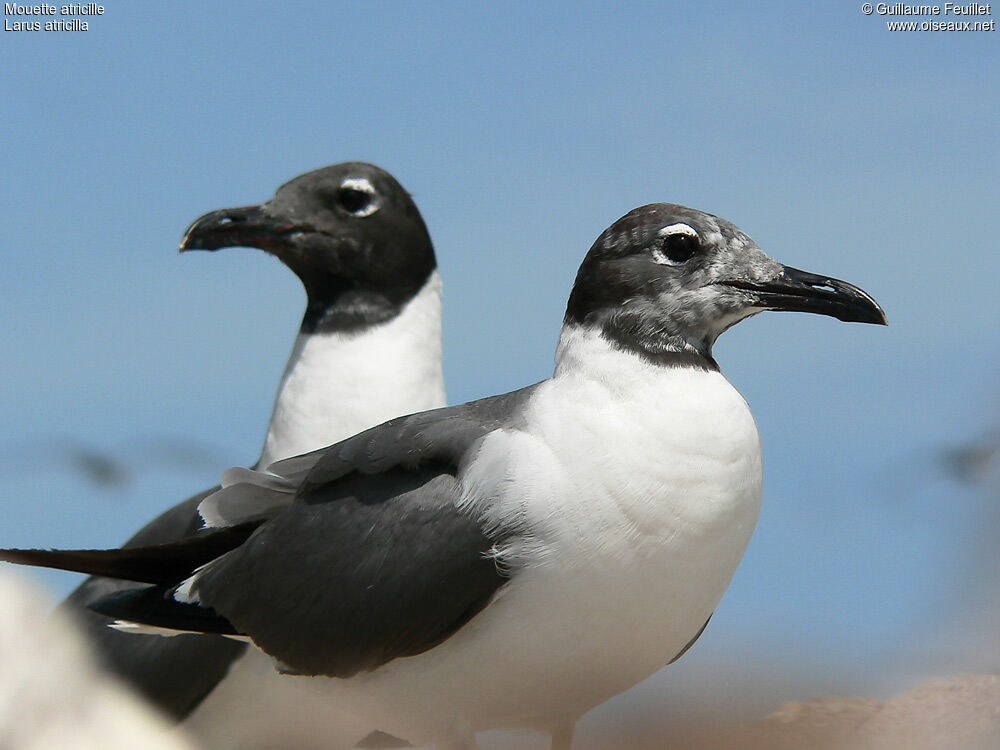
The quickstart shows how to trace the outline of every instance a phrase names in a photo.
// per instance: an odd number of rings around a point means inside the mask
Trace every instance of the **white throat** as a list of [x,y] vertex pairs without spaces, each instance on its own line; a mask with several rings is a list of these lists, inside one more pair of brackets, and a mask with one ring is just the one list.
[[272,462],[327,446],[397,416],[440,407],[446,404],[441,357],[441,279],[435,270],[419,292],[396,317],[387,322],[357,333],[299,334],[281,381],[259,465],[265,467]]

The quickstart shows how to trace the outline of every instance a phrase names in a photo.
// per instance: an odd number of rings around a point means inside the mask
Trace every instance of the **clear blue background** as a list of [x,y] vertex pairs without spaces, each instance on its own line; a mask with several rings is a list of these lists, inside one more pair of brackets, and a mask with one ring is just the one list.
[[[762,315],[730,332],[717,344],[717,359],[754,409],[765,443],[766,502],[752,546],[707,634],[690,656],[605,713],[609,721],[669,693],[679,703],[696,682],[738,684],[763,669],[791,669],[807,690],[886,691],[916,672],[976,670],[978,657],[951,627],[983,617],[998,577],[978,545],[998,515],[988,494],[953,483],[941,469],[940,453],[996,426],[1000,352],[997,227],[1000,101],[998,33],[894,33],[854,2],[680,3],[131,3],[107,0],[87,32],[5,33],[0,38],[2,141],[0,145],[0,505],[3,545],[99,546],[117,544],[158,510],[215,481],[221,467],[254,460],[304,302],[298,282],[273,259],[250,249],[180,256],[174,251],[185,225],[208,209],[264,201],[280,183],[306,170],[353,158],[389,168],[415,196],[434,238],[446,287],[445,360],[450,402],[505,391],[546,377],[575,267],[600,230],[632,207],[657,200],[689,204],[735,221],[778,261],[857,282],[883,303],[892,324],[885,329],[802,315]],[[70,461],[78,444],[111,455],[133,470],[129,480],[110,489],[89,483]],[[156,458],[166,439],[205,446],[198,460]],[[60,593],[77,577],[32,573]],[[794,694],[798,683],[775,677],[777,695]]]

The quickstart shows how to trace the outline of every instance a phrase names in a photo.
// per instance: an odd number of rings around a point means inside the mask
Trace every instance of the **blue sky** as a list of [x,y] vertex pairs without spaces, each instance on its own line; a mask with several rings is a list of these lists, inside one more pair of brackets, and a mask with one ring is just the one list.
[[[856,282],[880,300],[892,323],[886,330],[802,315],[762,315],[724,335],[716,357],[753,407],[764,439],[766,483],[763,516],[744,563],[697,653],[706,663],[735,646],[751,656],[776,647],[810,669],[837,661],[849,686],[875,685],[879,677],[852,660],[923,647],[949,615],[944,596],[968,589],[972,539],[983,523],[984,500],[941,475],[935,453],[996,426],[1000,352],[997,231],[1000,98],[997,33],[893,33],[853,2],[664,3],[129,3],[107,0],[87,32],[3,33],[0,253],[5,271],[0,280],[0,507],[5,545],[115,545],[158,510],[213,482],[221,467],[254,460],[304,300],[296,280],[273,259],[249,250],[177,256],[175,247],[186,224],[209,209],[263,201],[282,182],[306,170],[353,158],[389,168],[414,195],[434,239],[445,284],[446,379],[452,403],[511,389],[549,375],[557,331],[577,263],[603,228],[632,207],[662,199],[726,216],[781,262]],[[78,441],[124,457],[143,470],[127,486],[111,491],[93,487],[68,468],[64,446]],[[197,440],[212,458],[193,465],[149,460],[149,446],[164,438]],[[58,593],[76,578],[38,573]]]

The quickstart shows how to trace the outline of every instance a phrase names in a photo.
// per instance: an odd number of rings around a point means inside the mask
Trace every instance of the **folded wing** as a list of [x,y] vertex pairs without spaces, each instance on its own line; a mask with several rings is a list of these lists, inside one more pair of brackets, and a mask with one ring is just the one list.
[[[0,559],[151,583],[150,587],[113,594],[90,605],[95,611],[124,620],[182,631],[247,636],[291,672],[344,677],[375,668],[396,658],[421,653],[444,641],[485,607],[507,578],[496,566],[492,552],[507,541],[464,500],[457,476],[464,464],[475,459],[482,439],[495,430],[513,429],[518,407],[533,388],[514,393],[394,420],[323,450],[274,464],[265,472],[240,471],[227,474],[226,501],[211,507],[231,511],[242,522],[170,544],[121,550],[4,551]],[[246,493],[247,507],[265,511],[248,522],[240,516],[240,493]]]

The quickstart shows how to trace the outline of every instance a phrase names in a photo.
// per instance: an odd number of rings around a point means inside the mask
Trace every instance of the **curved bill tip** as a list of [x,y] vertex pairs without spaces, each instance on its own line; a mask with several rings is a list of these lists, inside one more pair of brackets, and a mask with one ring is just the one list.
[[265,217],[260,205],[223,209],[210,212],[196,219],[186,230],[180,242],[179,253],[191,250],[215,250],[225,247],[240,246],[263,247],[262,239],[274,229],[272,222]]
[[889,324],[887,317],[883,309],[872,299],[871,300],[873,308],[871,317],[869,319],[860,321],[858,322],[865,322],[879,325],[888,326]]

